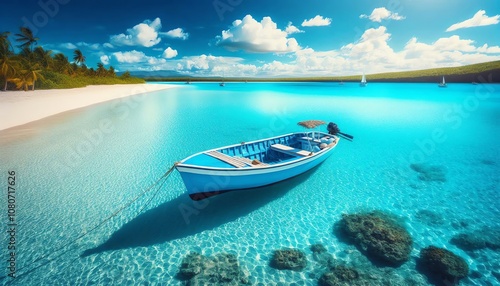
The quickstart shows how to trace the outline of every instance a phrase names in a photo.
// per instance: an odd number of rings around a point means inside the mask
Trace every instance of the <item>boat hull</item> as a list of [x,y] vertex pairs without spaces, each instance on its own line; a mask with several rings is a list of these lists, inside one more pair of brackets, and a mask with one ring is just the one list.
[[299,175],[313,168],[321,163],[331,155],[332,150],[328,150],[322,154],[299,161],[296,161],[289,164],[278,165],[266,168],[239,169],[221,170],[215,170],[210,168],[196,167],[188,167],[178,166],[177,168],[186,186],[188,193],[193,200],[201,200],[211,196],[226,192],[260,187],[276,183]]
[[[257,167],[233,168],[219,168],[208,166],[204,166],[184,164],[185,161],[189,162],[189,157],[176,166],[183,180],[189,195],[194,200],[201,200],[211,196],[226,192],[260,187],[276,183],[299,175],[313,168],[321,163],[329,157],[338,142],[338,137],[333,145],[316,153],[292,160],[281,163]],[[192,156],[200,156],[196,154]]]

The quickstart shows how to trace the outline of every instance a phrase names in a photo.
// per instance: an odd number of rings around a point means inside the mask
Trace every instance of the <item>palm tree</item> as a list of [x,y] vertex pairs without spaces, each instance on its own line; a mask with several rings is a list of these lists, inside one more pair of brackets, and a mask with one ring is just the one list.
[[60,53],[59,53],[54,56],[54,65],[55,71],[69,75],[72,74],[73,70],[70,63],[69,63],[68,59],[64,54]]
[[21,50],[18,54],[19,58],[26,60],[30,62],[35,62],[36,60],[34,51],[30,50],[30,48],[29,47],[25,47],[21,49]]
[[124,79],[127,79],[131,77],[131,74],[128,70],[124,72],[120,77]]
[[115,77],[116,75],[116,74],[115,70],[113,66],[110,66],[108,70],[110,71],[108,72],[111,77]]
[[106,70],[103,64],[104,63],[99,62],[97,65],[97,71],[96,71],[98,76],[101,77],[105,76],[107,71]]
[[34,49],[33,55],[34,53],[34,60],[38,63],[39,63],[42,68],[50,70],[52,68],[53,64],[52,51],[50,50],[45,50],[40,46],[39,46]]
[[82,50],[77,49],[74,51],[74,55],[73,60],[76,61],[74,62],[78,64],[82,64],[84,63],[86,59],[82,52],[80,51]]
[[33,44],[36,44],[39,39],[33,35],[33,33],[30,28],[24,27],[20,27],[20,31],[22,32],[14,35],[17,37],[16,42],[20,42],[21,43],[17,47],[23,48],[28,47],[26,48],[30,48],[30,50],[33,50]]
[[1,33],[0,34],[0,57],[4,55],[9,55],[13,54],[13,49],[11,44],[9,40],[8,39],[9,34],[10,36],[10,32],[3,32]]
[[88,67],[84,64],[82,64],[80,68],[80,72],[82,75],[86,75],[88,71]]
[[5,81],[3,91],[7,90],[7,86],[9,81],[12,81],[14,76],[15,76],[17,68],[16,64],[17,62],[11,57],[6,54],[4,54],[0,59],[0,76],[4,78]]
[[70,64],[70,68],[71,66],[72,71],[77,72],[78,72],[79,65],[78,67],[77,63],[74,62]]
[[17,89],[21,89],[25,91],[28,91],[29,85],[31,85],[31,81],[27,78],[27,74],[20,74],[19,76],[12,80],[16,85]]
[[32,82],[32,89],[34,92],[35,88],[35,84],[37,79],[43,80],[44,78],[42,74],[41,75],[42,70],[40,69],[39,68],[38,64],[34,64],[34,65],[29,66],[28,71],[27,69],[28,77]]
[[25,91],[27,91],[30,85],[31,86],[33,91],[35,88],[36,81],[39,79],[44,79],[44,77],[42,76],[40,67],[38,63],[33,63],[28,61],[24,61],[23,64],[23,68],[20,73],[18,78],[13,79],[13,80],[17,87],[17,88],[21,88]]
[[8,83],[13,75],[14,75],[16,71],[14,67],[15,63],[12,59],[13,52],[12,46],[8,38],[11,32],[2,32],[0,35],[0,78],[3,78],[5,82],[3,90],[6,91]]
[[88,76],[92,77],[96,76],[96,74],[94,68],[90,67],[92,68],[87,68],[85,75]]

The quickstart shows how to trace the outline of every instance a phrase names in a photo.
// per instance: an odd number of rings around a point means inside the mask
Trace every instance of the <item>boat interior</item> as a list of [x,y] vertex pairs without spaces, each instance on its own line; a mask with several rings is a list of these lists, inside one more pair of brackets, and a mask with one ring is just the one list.
[[335,144],[337,139],[333,136],[320,132],[306,132],[302,133],[296,133],[273,138],[266,140],[262,140],[248,143],[244,143],[202,153],[187,160],[185,164],[224,168],[242,168],[263,167],[295,160],[299,158],[309,156]]

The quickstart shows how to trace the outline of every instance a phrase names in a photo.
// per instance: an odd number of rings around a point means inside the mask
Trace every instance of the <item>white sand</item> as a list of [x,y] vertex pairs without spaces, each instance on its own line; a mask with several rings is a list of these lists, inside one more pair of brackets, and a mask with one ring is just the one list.
[[88,86],[83,88],[67,89],[39,90],[24,92],[26,91],[12,91],[0,92],[0,130],[2,130],[37,120],[66,111],[80,108],[102,102],[134,95],[176,87],[175,85],[157,84],[124,84],[120,85],[108,85]]

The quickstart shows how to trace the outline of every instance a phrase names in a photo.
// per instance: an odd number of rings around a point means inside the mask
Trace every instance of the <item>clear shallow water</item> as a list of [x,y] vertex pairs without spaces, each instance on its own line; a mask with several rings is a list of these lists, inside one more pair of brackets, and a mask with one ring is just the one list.
[[[369,210],[384,210],[402,217],[414,240],[413,260],[390,272],[403,278],[416,276],[414,259],[422,248],[431,244],[449,249],[465,258],[477,277],[462,280],[462,285],[494,285],[499,283],[493,272],[500,270],[500,254],[488,249],[469,254],[449,243],[450,238],[460,232],[500,228],[500,148],[496,138],[500,132],[500,85],[451,84],[447,89],[439,89],[436,84],[370,84],[365,89],[350,83],[340,86],[334,83],[228,83],[223,89],[214,83],[195,83],[177,88],[97,105],[64,116],[60,123],[41,121],[31,127],[33,135],[12,138],[7,131],[1,131],[0,168],[2,186],[7,186],[7,169],[17,172],[17,260],[20,274],[39,264],[32,261],[45,254],[59,255],[58,248],[92,227],[138,195],[176,162],[193,153],[220,146],[302,130],[295,122],[310,119],[320,119],[336,122],[342,131],[356,136],[353,142],[341,141],[331,157],[316,169],[286,182],[256,190],[226,194],[204,202],[193,203],[185,193],[180,176],[175,172],[168,178],[167,183],[139,215],[141,210],[154,193],[145,196],[97,230],[84,237],[53,261],[15,280],[18,285],[126,284],[144,284],[183,285],[176,277],[182,258],[192,250],[209,256],[223,251],[237,255],[242,267],[248,271],[252,284],[271,285],[316,285],[322,271],[312,259],[310,245],[320,242],[339,260],[359,265],[367,263],[354,247],[343,243],[332,233],[333,224],[340,219],[341,214]],[[310,262],[303,272],[277,271],[268,266],[272,251],[283,247],[294,247],[305,251]],[[413,162],[438,166],[445,171],[445,182],[423,181],[410,166]],[[6,214],[6,203],[2,197],[1,211]],[[423,210],[432,212],[431,218],[425,216]]]

